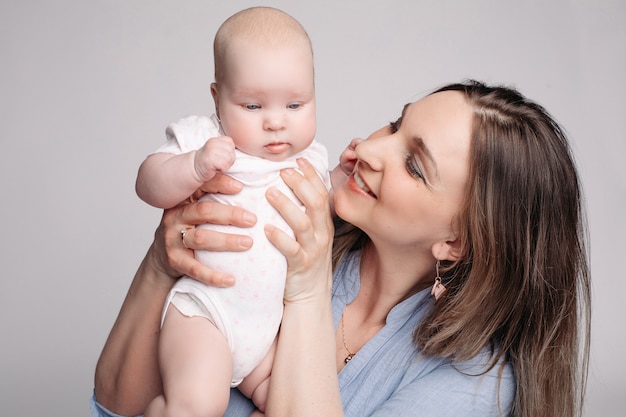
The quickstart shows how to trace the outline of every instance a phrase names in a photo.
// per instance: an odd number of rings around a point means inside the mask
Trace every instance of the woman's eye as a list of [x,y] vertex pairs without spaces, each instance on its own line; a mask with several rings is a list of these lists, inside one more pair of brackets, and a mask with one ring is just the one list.
[[416,161],[413,155],[409,154],[407,154],[405,158],[405,165],[408,173],[414,178],[423,180],[424,178],[422,171],[419,165]]
[[246,104],[245,107],[247,110],[251,110],[252,111],[260,109],[260,106],[256,104]]
[[301,104],[297,103],[292,103],[287,106],[288,109],[292,110],[296,110],[301,107]]

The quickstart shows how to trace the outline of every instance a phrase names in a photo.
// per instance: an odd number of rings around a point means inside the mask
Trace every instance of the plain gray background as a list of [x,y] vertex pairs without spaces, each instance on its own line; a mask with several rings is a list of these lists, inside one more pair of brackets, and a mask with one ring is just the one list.
[[[208,114],[213,110],[209,87],[213,77],[211,42],[217,27],[229,15],[256,2],[192,0],[0,1],[0,88],[2,148],[0,167],[1,205],[0,358],[0,416],[87,416],[95,364],[133,274],[147,248],[161,212],[142,203],[134,193],[134,179],[141,160],[164,140],[165,125],[188,114]],[[625,416],[626,368],[624,362],[626,285],[619,265],[625,254],[626,171],[622,163],[626,149],[626,42],[626,2],[615,0],[494,1],[408,0],[332,0],[286,1],[265,2],[289,12],[305,25],[314,43],[318,100],[318,139],[329,147],[332,166],[351,137],[362,137],[398,116],[404,103],[417,99],[437,86],[468,77],[513,85],[542,104],[565,126],[574,146],[587,197],[593,272],[593,343],[586,416]]]

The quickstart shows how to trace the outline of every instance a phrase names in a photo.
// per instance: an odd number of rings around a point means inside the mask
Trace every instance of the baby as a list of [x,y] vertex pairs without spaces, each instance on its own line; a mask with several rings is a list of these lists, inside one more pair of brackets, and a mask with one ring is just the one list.
[[[297,202],[296,198],[279,177],[280,169],[297,168],[296,159],[304,157],[314,166],[326,184],[330,186],[326,149],[314,140],[316,124],[313,55],[310,40],[304,28],[290,16],[274,8],[256,7],[235,14],[225,21],[217,32],[214,43],[215,81],[210,87],[217,113],[212,117],[187,117],[167,127],[167,142],[141,164],[137,180],[137,193],[146,202],[160,208],[172,207],[189,197],[205,182],[218,173],[225,173],[243,183],[244,189],[237,196],[208,194],[202,197],[243,207],[257,215],[257,224],[249,230],[255,245],[245,253],[196,251],[196,257],[216,271],[226,272],[236,277],[236,286],[229,288],[210,287],[189,278],[181,278],[168,295],[164,309],[159,345],[159,359],[164,393],[149,404],[144,416],[189,415],[222,416],[227,406],[231,387],[238,386],[263,412],[273,355],[273,344],[281,321],[286,263],[284,257],[265,237],[263,226],[268,223],[294,235],[283,219],[266,201],[265,194],[268,187],[276,187]],[[226,227],[205,225],[220,231],[227,231]]]

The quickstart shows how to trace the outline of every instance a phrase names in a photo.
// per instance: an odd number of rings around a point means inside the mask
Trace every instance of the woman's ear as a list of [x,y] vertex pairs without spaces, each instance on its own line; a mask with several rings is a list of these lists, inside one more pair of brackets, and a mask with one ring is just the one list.
[[434,257],[439,260],[457,261],[459,259],[461,252],[461,244],[459,239],[458,239],[435,243],[432,247],[432,252]]
[[211,88],[211,94],[213,98],[215,107],[215,111],[218,118],[219,119],[220,119],[219,110],[219,106],[218,93],[217,84],[214,82],[215,83],[211,83],[210,90]]

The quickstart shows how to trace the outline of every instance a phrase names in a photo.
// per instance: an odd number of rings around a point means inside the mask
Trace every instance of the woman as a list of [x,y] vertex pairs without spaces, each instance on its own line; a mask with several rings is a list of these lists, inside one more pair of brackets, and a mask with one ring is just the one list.
[[[558,126],[542,108],[509,89],[470,82],[450,85],[404,108],[401,118],[356,145],[352,173],[334,191],[335,210],[339,218],[334,243],[327,193],[311,167],[301,160],[302,175],[286,170],[282,177],[307,207],[304,214],[279,193],[268,192],[268,198],[295,231],[295,240],[268,225],[267,236],[289,260],[284,313],[266,410],[267,416],[409,416],[497,416],[580,416],[589,346],[589,281],[578,178],[566,140]],[[177,275],[185,273],[214,284],[229,285],[225,278],[199,267],[181,245],[179,230],[208,220],[245,225],[241,210],[193,204],[167,212],[153,245],[139,271],[105,347],[96,372],[95,398],[108,409],[127,415],[141,414],[147,401],[161,392],[155,349],[162,301]],[[234,391],[227,416],[245,416],[254,411],[249,402]],[[242,249],[251,243],[221,234],[209,249]],[[196,230],[186,235],[187,246],[205,249],[204,239],[214,239]],[[235,191],[223,178],[207,191]]]

